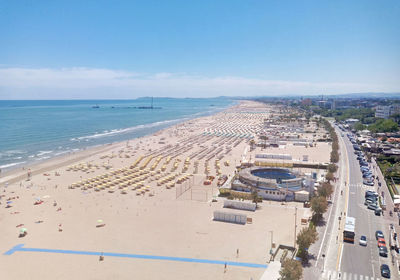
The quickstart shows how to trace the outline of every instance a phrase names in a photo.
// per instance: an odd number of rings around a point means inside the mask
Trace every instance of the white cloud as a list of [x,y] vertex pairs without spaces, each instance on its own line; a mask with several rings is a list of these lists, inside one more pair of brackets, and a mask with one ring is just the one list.
[[215,77],[209,77],[172,73],[163,73],[147,74],[107,69],[85,68],[63,68],[59,69],[39,68],[0,68],[0,98],[13,98],[17,99],[28,98],[51,98],[55,99],[66,98],[132,98],[146,95],[180,97],[194,97],[223,95],[234,96],[297,94],[336,94],[352,92],[389,92],[400,91],[400,85],[380,85],[353,83],[316,83],[301,81],[287,81],[237,77],[233,76]]

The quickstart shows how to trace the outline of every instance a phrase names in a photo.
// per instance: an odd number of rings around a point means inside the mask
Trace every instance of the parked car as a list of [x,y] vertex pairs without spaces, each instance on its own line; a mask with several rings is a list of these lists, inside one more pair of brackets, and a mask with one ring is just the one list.
[[387,247],[383,246],[382,246],[380,247],[379,248],[379,255],[383,257],[387,257],[388,256],[388,252]]
[[382,264],[380,268],[381,272],[381,276],[386,278],[390,278],[391,276],[390,269],[388,265],[386,264]]
[[381,208],[379,208],[375,209],[375,212],[374,212],[376,216],[381,216],[382,210]]
[[374,186],[374,181],[370,180],[365,180],[364,179],[363,184],[370,186]]
[[361,246],[367,246],[367,240],[366,236],[362,235],[360,238],[359,243]]
[[377,199],[374,197],[367,197],[365,200],[365,201],[364,205],[375,204],[377,204]]
[[386,243],[384,238],[378,238],[378,242],[377,243],[378,247],[382,247],[382,246],[386,247]]
[[377,241],[378,239],[379,238],[384,238],[384,235],[382,231],[378,230],[377,230],[375,234]]
[[365,197],[370,197],[368,196],[375,197],[377,198],[379,195],[376,191],[368,190],[365,192]]
[[378,209],[381,209],[378,205],[377,203],[372,203],[368,204],[367,208],[371,210],[375,210],[374,211]]
[[368,173],[365,174],[364,173],[362,177],[368,179],[372,179],[373,178],[372,174]]

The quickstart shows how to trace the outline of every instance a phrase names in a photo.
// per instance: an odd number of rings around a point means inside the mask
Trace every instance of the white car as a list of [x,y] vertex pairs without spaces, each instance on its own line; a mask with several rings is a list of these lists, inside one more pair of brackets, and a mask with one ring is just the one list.
[[359,242],[360,245],[363,246],[367,246],[367,241],[366,236],[361,236]]

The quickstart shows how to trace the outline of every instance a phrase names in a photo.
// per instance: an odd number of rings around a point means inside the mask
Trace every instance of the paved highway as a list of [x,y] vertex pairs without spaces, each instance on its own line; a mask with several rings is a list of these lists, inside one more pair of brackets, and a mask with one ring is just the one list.
[[[377,278],[381,277],[380,272],[380,265],[383,263],[390,265],[390,259],[379,256],[375,234],[376,230],[381,230],[385,235],[386,242],[388,243],[388,230],[384,225],[383,217],[374,215],[374,211],[368,209],[364,204],[364,200],[365,191],[369,189],[376,191],[376,186],[370,187],[363,185],[362,175],[358,161],[355,156],[352,144],[348,139],[345,133],[343,139],[348,157],[349,178],[348,199],[347,216],[355,217],[356,221],[355,233],[356,231],[356,239],[354,244],[348,243],[343,243],[342,252],[338,251],[339,259],[338,269],[342,274],[363,275],[370,278]],[[365,247],[359,245],[359,239],[361,235],[366,235],[369,244]],[[345,149],[342,149],[342,156],[345,152]],[[341,132],[337,135],[341,138]],[[353,279],[359,279],[355,277]]]

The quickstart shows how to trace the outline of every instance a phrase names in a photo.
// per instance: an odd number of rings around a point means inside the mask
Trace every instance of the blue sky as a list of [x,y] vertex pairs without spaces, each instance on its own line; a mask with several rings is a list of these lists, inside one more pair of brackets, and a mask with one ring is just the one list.
[[233,1],[35,1],[0,1],[0,98],[126,98],[146,95],[165,96],[263,95],[340,93],[355,92],[400,92],[400,0],[322,1]]

